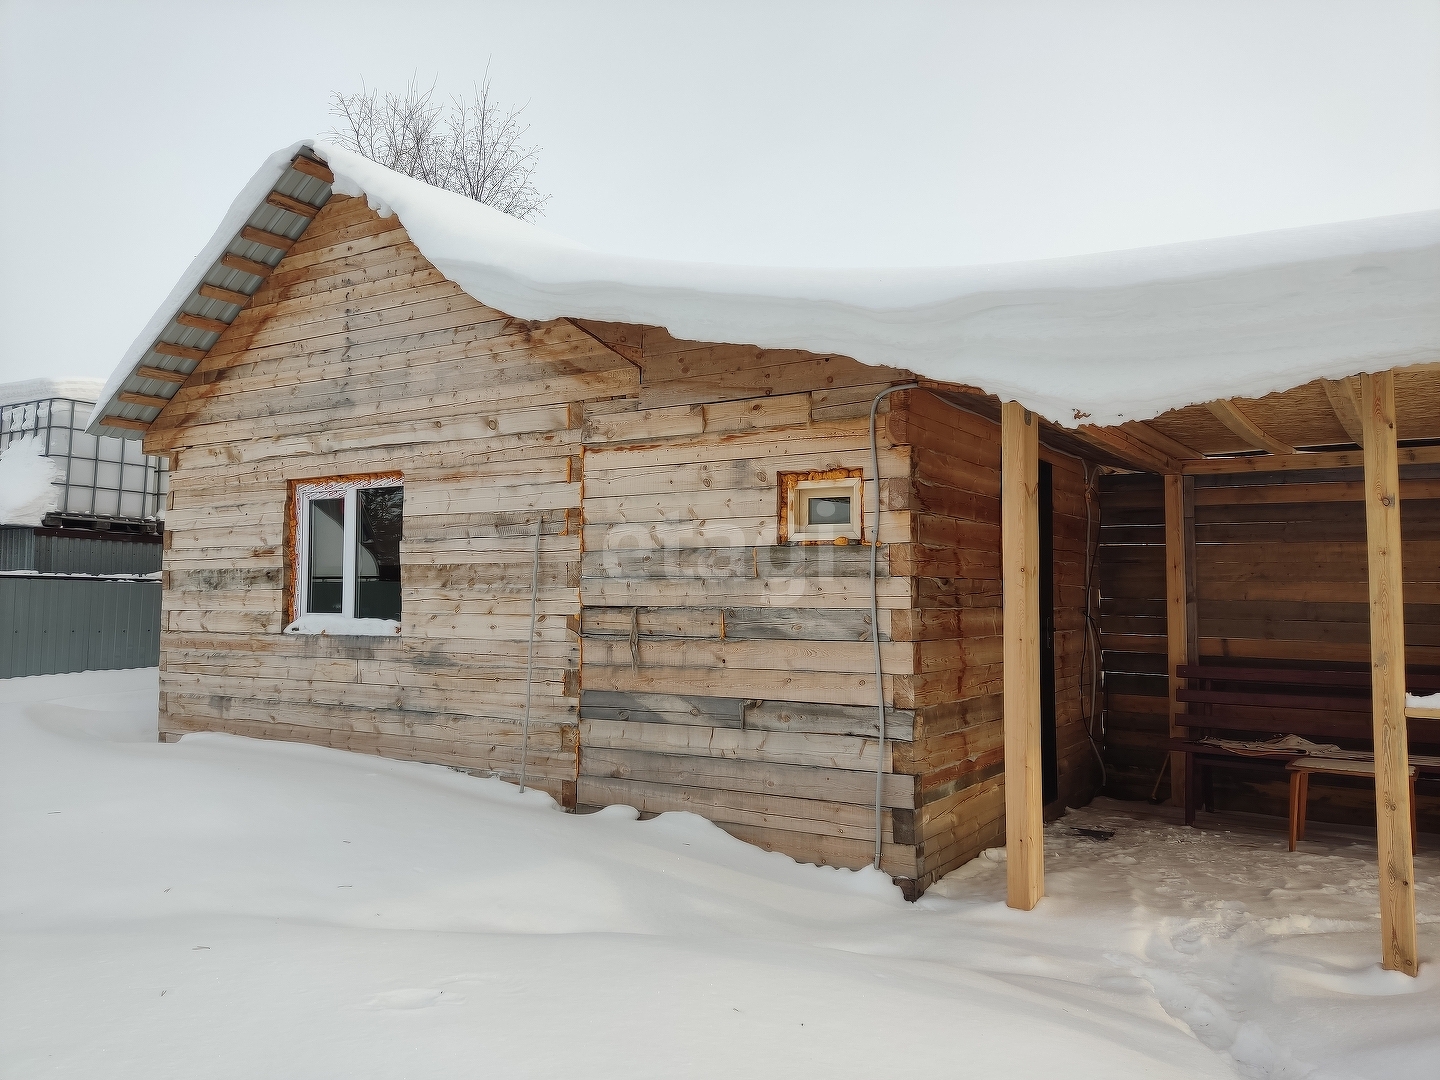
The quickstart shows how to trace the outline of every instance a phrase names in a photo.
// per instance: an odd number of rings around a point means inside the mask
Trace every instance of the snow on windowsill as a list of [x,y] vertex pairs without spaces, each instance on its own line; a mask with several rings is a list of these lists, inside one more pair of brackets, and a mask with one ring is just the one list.
[[1406,702],[1407,708],[1440,708],[1440,692],[1426,695],[1414,694],[1407,694]]
[[385,637],[401,634],[400,622],[393,620],[348,617],[330,614],[306,614],[284,628],[285,634],[335,636],[370,636]]

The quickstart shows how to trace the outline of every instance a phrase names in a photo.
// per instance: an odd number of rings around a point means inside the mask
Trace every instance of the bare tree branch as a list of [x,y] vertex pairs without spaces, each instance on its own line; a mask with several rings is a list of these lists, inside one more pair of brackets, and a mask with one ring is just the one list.
[[550,196],[541,194],[532,182],[540,148],[523,144],[529,128],[519,120],[524,107],[504,109],[493,99],[488,67],[483,82],[472,88],[471,97],[451,97],[448,107],[434,100],[435,85],[421,90],[413,77],[403,94],[385,93],[364,87],[352,95],[332,94],[330,113],[342,122],[330,133],[341,145],[391,169],[467,197],[526,221],[541,215]]

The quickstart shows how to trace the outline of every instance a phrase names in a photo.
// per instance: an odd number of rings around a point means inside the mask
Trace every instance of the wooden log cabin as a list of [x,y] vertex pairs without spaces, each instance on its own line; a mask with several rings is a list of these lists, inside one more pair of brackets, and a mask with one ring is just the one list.
[[[1390,447],[1407,513],[1403,609],[1413,663],[1437,664],[1434,532],[1440,480],[1439,334],[1408,292],[1368,353],[1337,331],[1329,375],[1385,370],[1350,384],[1271,374],[1271,395],[1193,404],[1182,387],[1140,421],[1062,413],[1038,384],[1020,393],[1008,366],[982,359],[937,375],[910,338],[925,306],[902,305],[870,347],[834,348],[835,333],[759,332],[745,318],[776,303],[775,293],[730,294],[696,314],[693,290],[665,291],[670,272],[577,283],[523,270],[539,232],[320,144],[300,144],[268,161],[115,372],[90,430],[133,438],[170,460],[161,671],[160,738],[205,730],[313,743],[460,768],[539,786],[576,811],[623,802],[647,814],[691,810],[745,840],[805,861],[856,868],[878,861],[912,896],[989,846],[1010,845],[1011,904],[1030,908],[1044,892],[1040,823],[1102,790],[1102,755],[1112,794],[1141,797],[1185,722],[1175,666],[1213,656],[1366,665],[1377,602],[1364,594],[1378,557],[1364,527],[1372,451]],[[1435,237],[1392,259],[1406,289],[1433,281]],[[971,353],[984,302],[961,317],[963,335],[924,348]],[[1362,439],[1366,401],[1381,410],[1381,437]],[[1236,806],[1274,796],[1220,786]]]

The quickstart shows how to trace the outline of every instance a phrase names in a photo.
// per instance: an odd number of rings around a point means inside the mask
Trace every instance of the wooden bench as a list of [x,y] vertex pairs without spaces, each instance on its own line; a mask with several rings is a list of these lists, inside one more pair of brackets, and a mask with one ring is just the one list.
[[[1307,756],[1288,762],[1287,767],[1290,777],[1289,826],[1289,851],[1294,852],[1298,841],[1304,838],[1308,797],[1308,779],[1311,774],[1369,777],[1372,781],[1376,773],[1374,760]],[[1417,778],[1417,766],[1412,764],[1409,769],[1412,854],[1416,847],[1416,823],[1415,782]]]
[[[1179,666],[1177,674],[1188,682],[1175,696],[1188,707],[1184,720],[1191,737],[1170,740],[1169,748],[1185,754],[1185,823],[1192,826],[1200,805],[1213,810],[1212,766],[1260,771],[1275,776],[1297,757],[1296,753],[1243,754],[1198,741],[1207,736],[1258,741],[1288,735],[1374,753],[1369,670],[1204,664]],[[1440,750],[1440,720],[1421,717],[1409,721],[1411,749]],[[1406,675],[1410,693],[1440,692],[1440,674],[1414,672]],[[1440,778],[1440,766],[1419,766],[1421,778]]]

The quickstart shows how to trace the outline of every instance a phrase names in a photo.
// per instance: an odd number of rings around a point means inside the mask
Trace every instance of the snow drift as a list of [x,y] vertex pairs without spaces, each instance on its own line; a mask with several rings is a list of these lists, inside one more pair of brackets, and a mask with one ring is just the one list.
[[0,454],[0,524],[39,526],[46,513],[57,508],[59,492],[54,485],[61,475],[59,463],[44,455],[43,443],[38,438],[28,437],[12,441]]
[[600,253],[452,193],[430,187],[319,139],[284,149],[271,157],[242,191],[213,238],[126,355],[101,397],[107,400],[302,148],[309,145],[334,171],[336,192],[365,198],[380,214],[396,214],[427,259],[475,299],[516,317],[533,320],[573,317],[663,326],[678,338],[847,355],[868,364],[893,366],[1011,398],[1062,424],[1113,424],[1220,397],[1255,397],[1324,377],[1332,378],[1440,359],[1440,210],[1144,249],[1024,263],[946,268],[794,269],[668,262]]
[[1440,1051],[1440,855],[1423,839],[1415,873],[1423,965],[1419,979],[1380,970],[1374,840],[1312,837],[1288,853],[1281,824],[1266,830],[1204,831],[1091,807],[1046,827],[1046,899],[1031,913],[1006,908],[1003,853],[975,860],[908,905],[884,875],[807,866],[737,841],[697,815],[670,813],[645,822],[625,806],[586,816],[563,813],[547,795],[445,769],[312,746],[205,733],[156,742],[157,673],[151,668],[0,681],[0,1075],[129,1078],[577,1077],[874,1080],[902,1075],[1027,1080],[1182,1080],[1431,1077]]

